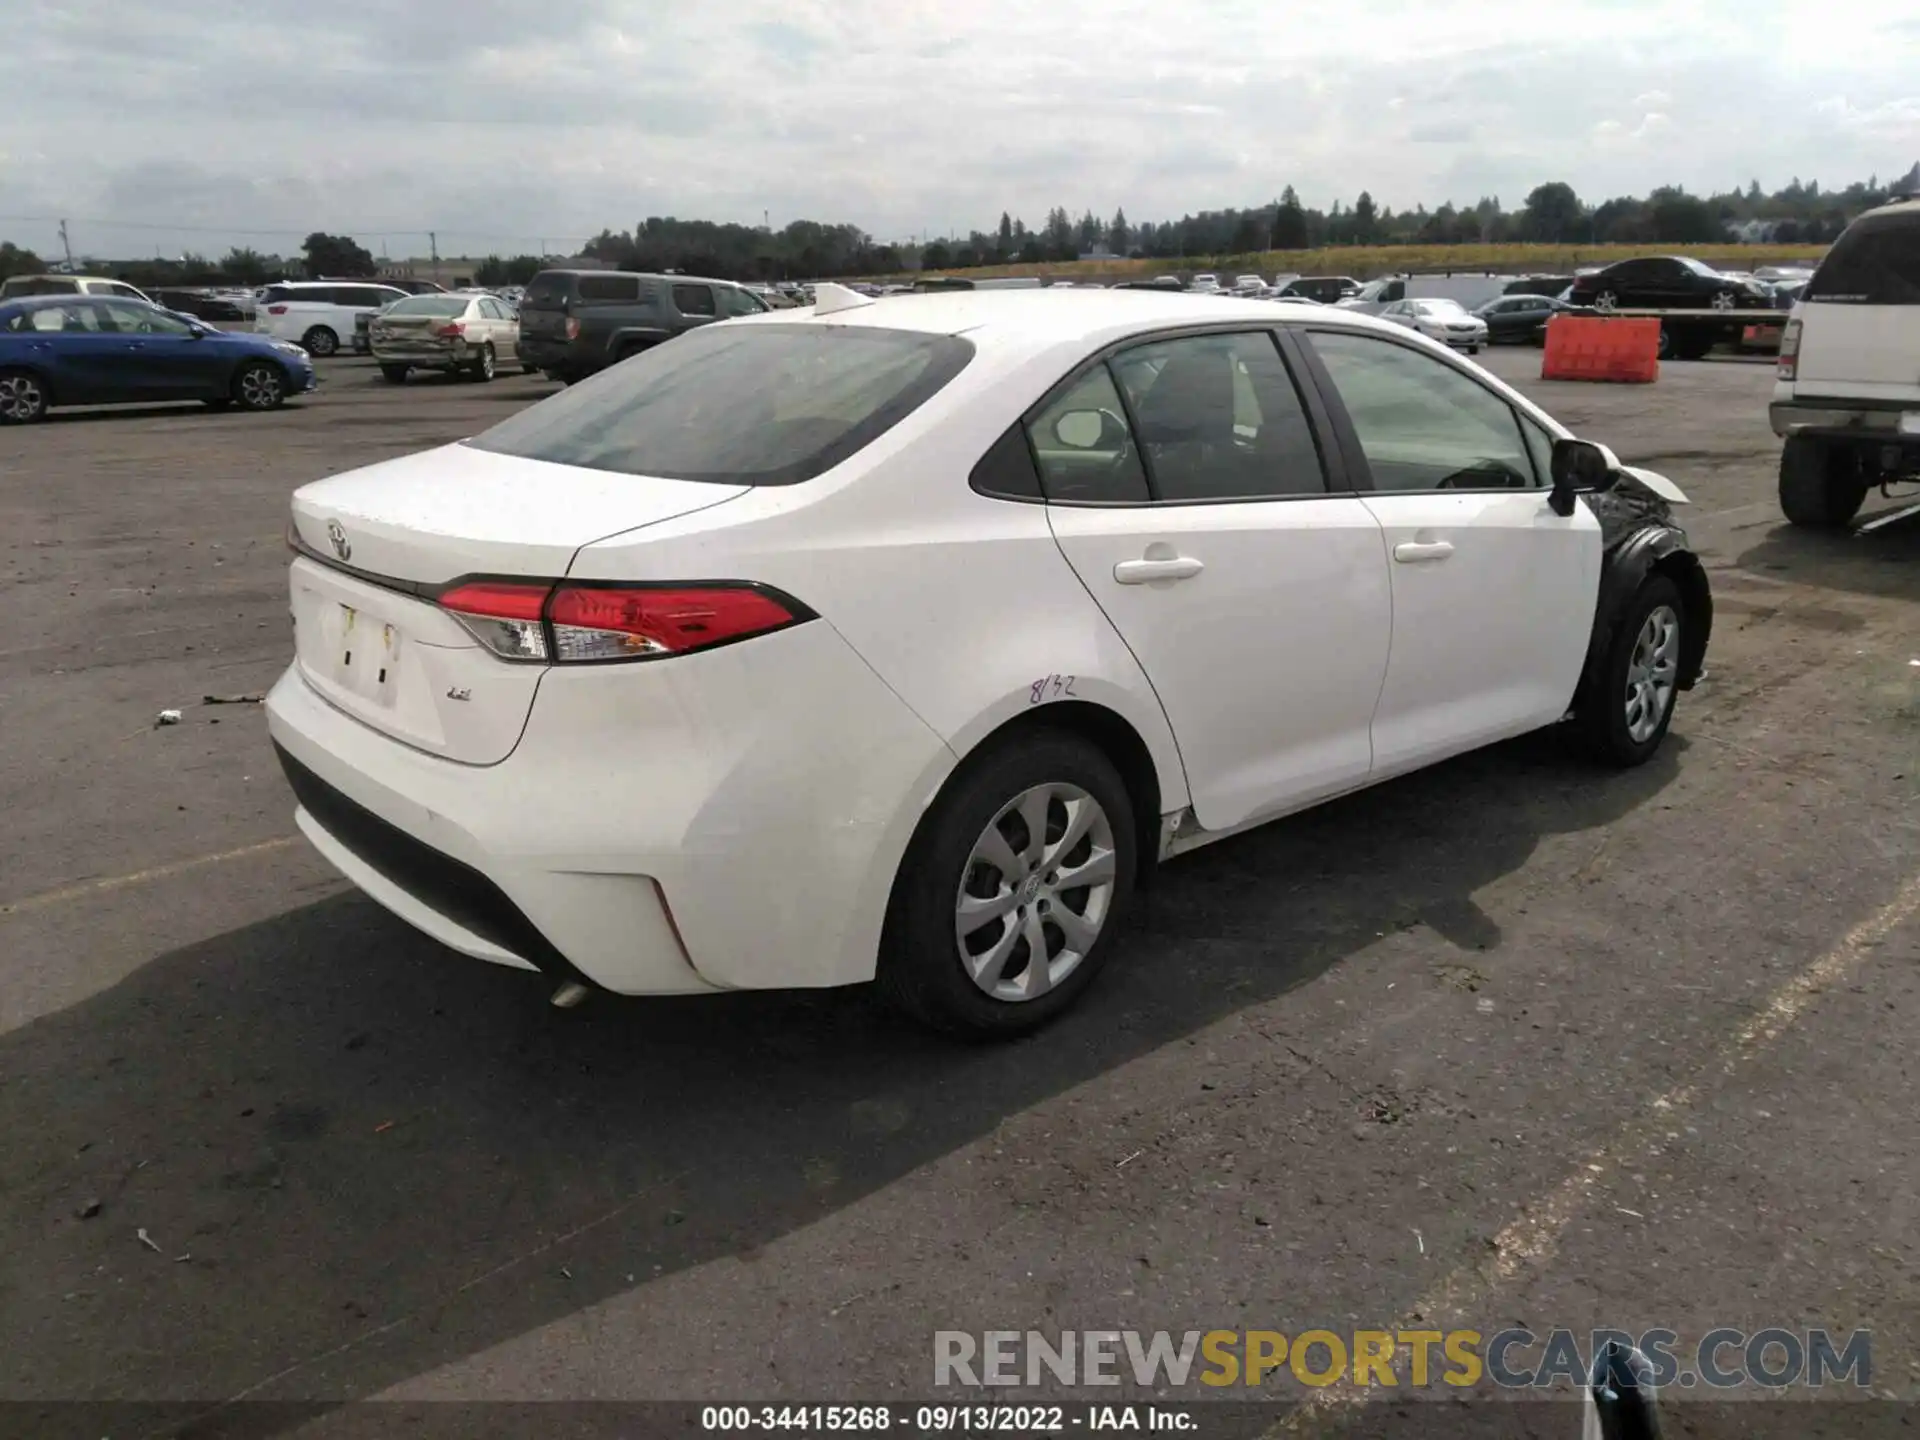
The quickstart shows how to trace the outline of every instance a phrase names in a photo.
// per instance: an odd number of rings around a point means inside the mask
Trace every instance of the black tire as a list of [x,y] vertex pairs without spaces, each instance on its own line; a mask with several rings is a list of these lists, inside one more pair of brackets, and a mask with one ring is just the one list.
[[[1064,731],[1029,730],[966,760],[921,821],[896,878],[881,946],[877,975],[880,990],[907,1015],[934,1028],[975,1039],[1006,1038],[1036,1030],[1067,1010],[1092,985],[1128,915],[1137,865],[1137,824],[1128,791],[1109,759],[1091,743]],[[979,987],[963,964],[955,935],[955,911],[975,845],[1005,806],[1030,789],[1045,784],[1071,784],[1092,798],[1104,813],[1111,831],[1115,873],[1098,935],[1084,955],[1049,991],[1030,1000],[999,999]],[[1025,971],[1025,962],[1007,960],[1009,981]],[[1045,933],[1049,946],[1065,938],[1054,928]],[[1018,940],[1014,954],[1030,955],[1026,940]]]
[[1788,437],[1782,453],[1779,475],[1779,496],[1782,512],[1791,523],[1808,528],[1831,529],[1846,526],[1858,511],[1871,485],[1861,474],[1858,455],[1845,443],[1804,436]]
[[539,373],[539,367],[532,364],[523,362],[521,368],[522,375],[531,375]]
[[482,345],[479,355],[472,363],[467,372],[469,378],[478,383],[492,382],[497,373],[496,354],[492,344],[488,342]]
[[1649,578],[1623,608],[1594,684],[1576,707],[1574,726],[1581,747],[1600,763],[1627,769],[1646,762],[1659,748],[1668,731],[1679,694],[1677,683],[1670,685],[1664,703],[1666,709],[1651,732],[1636,738],[1629,726],[1629,673],[1649,617],[1664,605],[1672,611],[1678,626],[1672,659],[1675,683],[1686,648],[1688,623],[1684,601],[1678,586],[1670,577],[1656,574]]
[[51,399],[46,383],[36,372],[23,369],[0,369],[0,424],[24,424],[38,422],[45,417]]
[[382,378],[387,382],[393,384],[403,384],[409,376],[411,367],[406,364],[396,364],[382,363],[379,367]]
[[264,360],[247,362],[235,373],[231,388],[234,403],[243,409],[256,412],[268,411],[279,408],[287,398],[288,388],[286,375],[278,366]]
[[1675,334],[1669,326],[1663,323],[1660,327],[1657,351],[1657,358],[1663,361],[1675,358],[1678,344]]
[[339,349],[339,338],[336,332],[329,327],[321,325],[310,328],[302,337],[300,344],[310,354],[317,357],[333,356]]

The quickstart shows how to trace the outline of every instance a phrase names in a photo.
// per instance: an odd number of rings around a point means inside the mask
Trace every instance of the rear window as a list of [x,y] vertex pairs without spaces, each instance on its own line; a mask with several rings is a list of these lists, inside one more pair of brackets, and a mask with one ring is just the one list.
[[638,300],[640,295],[640,281],[637,276],[618,274],[599,274],[578,276],[575,283],[575,293],[581,302],[617,302]]
[[1846,231],[1830,250],[1802,294],[1805,301],[1841,304],[1891,305],[1920,305],[1920,211],[1862,218]]
[[393,316],[415,315],[452,317],[465,314],[470,297],[460,296],[427,295],[414,297],[397,302],[388,309],[386,313]]
[[960,337],[851,326],[757,325],[699,329],[645,353],[530,408],[466,443],[490,452],[617,473],[739,485],[784,485],[808,481],[864,448],[928,400],[966,366],[975,349]]
[[522,302],[529,307],[558,307],[571,297],[574,276],[564,272],[539,272],[527,285]]

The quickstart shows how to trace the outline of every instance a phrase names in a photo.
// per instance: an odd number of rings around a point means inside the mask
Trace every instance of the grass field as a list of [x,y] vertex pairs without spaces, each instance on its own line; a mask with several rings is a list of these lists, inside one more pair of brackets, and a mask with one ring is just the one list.
[[1578,266],[1600,265],[1644,255],[1690,255],[1721,268],[1747,270],[1760,265],[1817,261],[1826,251],[1825,245],[1576,245],[1502,244],[1497,245],[1336,247],[1305,251],[1269,251],[1240,255],[1144,260],[1084,261],[980,267],[956,273],[978,278],[1040,274],[1062,278],[1131,278],[1171,272],[1214,272],[1226,278],[1239,273],[1343,274],[1362,280],[1389,273],[1447,271],[1542,273],[1570,273]]

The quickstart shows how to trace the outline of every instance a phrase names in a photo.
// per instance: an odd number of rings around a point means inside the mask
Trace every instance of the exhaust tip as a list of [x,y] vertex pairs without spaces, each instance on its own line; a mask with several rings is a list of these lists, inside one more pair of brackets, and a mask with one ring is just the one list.
[[579,1006],[591,993],[588,987],[576,981],[569,981],[560,985],[550,997],[550,1003],[554,1008],[569,1009]]

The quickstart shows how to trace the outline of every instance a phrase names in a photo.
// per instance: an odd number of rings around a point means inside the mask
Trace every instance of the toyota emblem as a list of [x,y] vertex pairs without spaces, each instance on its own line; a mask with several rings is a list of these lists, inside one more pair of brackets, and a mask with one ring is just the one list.
[[329,520],[327,527],[328,539],[337,557],[344,562],[351,558],[352,548],[344,529],[337,520]]

